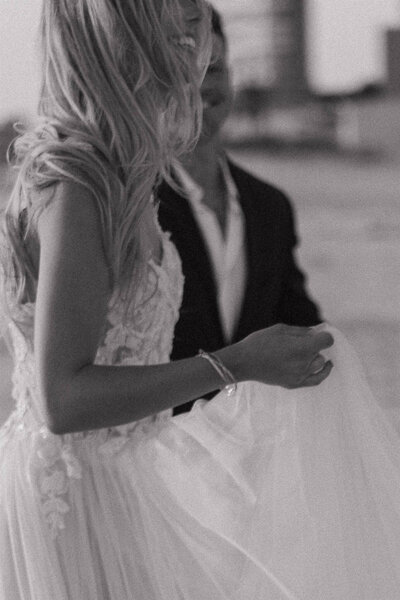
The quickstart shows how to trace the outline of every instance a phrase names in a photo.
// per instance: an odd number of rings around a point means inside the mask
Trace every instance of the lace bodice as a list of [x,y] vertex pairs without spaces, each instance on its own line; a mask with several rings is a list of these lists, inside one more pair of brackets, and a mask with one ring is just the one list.
[[[52,536],[56,537],[59,531],[66,527],[66,514],[71,510],[69,494],[74,481],[78,486],[90,461],[85,455],[95,456],[104,465],[130,441],[136,442],[151,429],[157,429],[171,414],[170,410],[121,426],[58,436],[50,432],[42,415],[35,378],[35,360],[33,336],[34,326],[34,304],[25,304],[7,326],[14,350],[13,396],[16,403],[16,408],[0,431],[0,457],[6,447],[23,449],[26,456],[26,469]],[[133,311],[129,311],[122,301],[111,300],[104,333],[94,363],[104,365],[143,365],[167,362],[172,348],[173,334],[179,311],[183,289],[183,278],[179,257],[167,234],[161,232],[162,260],[159,265],[150,259],[144,286],[140,291]]]
[[[149,262],[146,283],[138,296],[137,307],[128,317],[125,305],[121,302],[111,302],[104,335],[97,352],[95,363],[105,365],[143,365],[167,362],[172,348],[174,326],[177,321],[183,288],[183,276],[181,271],[180,260],[176,250],[169,238],[169,234],[162,233],[162,245],[163,253],[161,265],[156,264],[152,258]],[[9,323],[9,331],[15,355],[15,363],[13,377],[13,396],[16,402],[16,409],[6,425],[6,429],[17,426],[20,430],[41,428],[45,427],[36,398],[33,339],[34,319],[34,304],[26,304],[20,310],[18,325],[14,322]]]

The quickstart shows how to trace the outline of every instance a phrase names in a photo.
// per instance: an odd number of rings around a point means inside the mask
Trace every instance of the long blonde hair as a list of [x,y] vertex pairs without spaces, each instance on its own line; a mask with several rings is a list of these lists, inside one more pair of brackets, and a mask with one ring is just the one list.
[[[3,259],[9,295],[16,301],[34,300],[37,275],[24,241],[35,218],[44,207],[37,192],[60,181],[74,181],[90,190],[97,204],[101,220],[103,245],[114,287],[133,296],[132,274],[143,274],[147,258],[140,227],[140,217],[149,202],[157,176],[168,173],[170,162],[195,142],[200,130],[199,74],[193,67],[193,60],[188,49],[175,42],[185,34],[185,25],[179,0],[43,0],[41,31],[43,80],[39,109],[40,120],[36,128],[16,140],[13,150],[19,172],[16,185],[5,213],[4,230],[9,253]],[[203,21],[199,57],[206,63],[208,53],[208,9],[203,0],[191,0],[200,10]],[[21,232],[21,214],[27,217]]]

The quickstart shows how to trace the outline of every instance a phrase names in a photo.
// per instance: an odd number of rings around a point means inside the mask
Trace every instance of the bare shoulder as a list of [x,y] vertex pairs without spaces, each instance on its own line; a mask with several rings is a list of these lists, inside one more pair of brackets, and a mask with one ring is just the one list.
[[90,255],[95,255],[104,262],[105,261],[102,229],[99,211],[93,195],[84,187],[73,182],[61,182],[43,191],[40,201],[42,207],[38,214],[35,227],[41,254],[48,252],[59,252],[82,257],[88,259]]
[[58,264],[58,269],[70,269],[75,272],[86,270],[86,277],[91,277],[96,271],[107,272],[108,268],[104,250],[103,237],[100,216],[94,196],[82,186],[71,182],[62,182],[45,191],[41,201],[43,207],[37,219],[37,232],[40,249],[40,257],[41,266],[47,267],[51,264]]
[[41,209],[38,211],[37,228],[40,235],[46,227],[61,225],[64,227],[77,227],[78,230],[86,228],[88,232],[99,227],[99,216],[98,211],[94,197],[86,188],[76,183],[68,181],[69,182],[61,182],[44,189],[37,193],[37,199]]

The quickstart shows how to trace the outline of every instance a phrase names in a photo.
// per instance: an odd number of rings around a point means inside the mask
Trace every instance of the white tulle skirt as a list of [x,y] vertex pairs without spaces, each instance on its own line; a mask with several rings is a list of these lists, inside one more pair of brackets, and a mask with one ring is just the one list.
[[62,477],[49,445],[46,464],[53,466],[38,488],[35,436],[31,434],[29,444],[17,435],[6,438],[0,451],[0,598],[4,600],[398,600],[400,596],[400,436],[371,396],[355,354],[338,331],[333,331],[336,342],[330,353],[335,366],[329,378],[318,387],[290,391],[254,383],[241,384],[233,398],[222,393],[210,402],[198,401],[192,411],[138,431],[122,441],[100,445],[97,436],[78,439],[63,448],[67,477]]

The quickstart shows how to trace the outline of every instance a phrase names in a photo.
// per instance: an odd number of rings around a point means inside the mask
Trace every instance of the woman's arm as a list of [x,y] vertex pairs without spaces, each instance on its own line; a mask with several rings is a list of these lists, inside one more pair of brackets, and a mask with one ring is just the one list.
[[[198,357],[155,366],[99,366],[93,364],[104,326],[110,292],[110,280],[101,242],[99,216],[94,201],[88,193],[77,185],[62,183],[56,188],[53,200],[38,218],[38,232],[40,243],[40,260],[35,322],[35,342],[37,377],[44,414],[50,429],[57,434],[119,425],[136,420],[201,396],[219,387],[222,381],[208,362]],[[332,343],[329,334],[312,334],[308,329],[277,326],[253,334],[241,342],[221,350],[217,354],[238,380],[255,379],[288,387],[317,384],[327,376],[330,370],[329,364],[318,376],[311,373],[321,361],[318,352]]]

